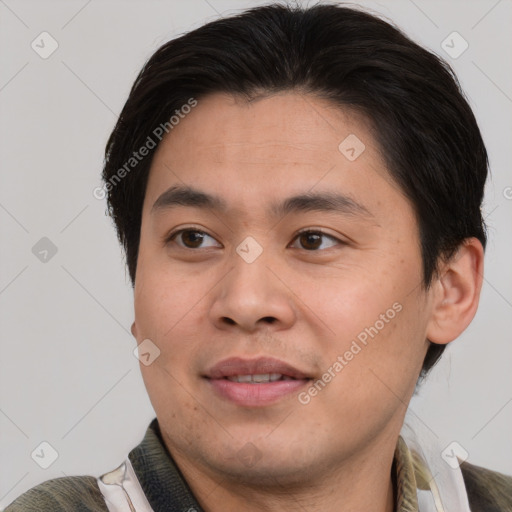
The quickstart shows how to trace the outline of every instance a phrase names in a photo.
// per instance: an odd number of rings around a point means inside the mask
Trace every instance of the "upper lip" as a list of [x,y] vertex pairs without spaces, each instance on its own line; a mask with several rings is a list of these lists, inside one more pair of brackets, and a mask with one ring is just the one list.
[[286,362],[274,358],[266,357],[261,357],[254,359],[246,359],[239,357],[232,357],[218,362],[207,371],[205,376],[211,379],[219,379],[241,375],[280,374],[297,379],[305,379],[310,378],[306,374]]

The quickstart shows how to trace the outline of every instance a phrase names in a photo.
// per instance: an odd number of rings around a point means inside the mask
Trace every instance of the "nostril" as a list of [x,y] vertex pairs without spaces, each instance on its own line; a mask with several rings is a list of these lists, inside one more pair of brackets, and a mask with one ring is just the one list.
[[262,320],[270,324],[274,323],[276,320],[276,318],[274,317],[266,317],[262,318]]
[[225,322],[230,325],[234,325],[237,323],[234,320],[228,317],[225,317],[223,318],[224,322]]

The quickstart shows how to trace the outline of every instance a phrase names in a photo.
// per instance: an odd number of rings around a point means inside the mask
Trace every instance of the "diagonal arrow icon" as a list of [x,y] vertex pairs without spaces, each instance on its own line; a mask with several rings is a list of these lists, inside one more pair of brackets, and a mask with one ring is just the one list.
[[[59,47],[58,41],[49,33],[43,30],[38,36],[34,38],[30,45],[33,50],[38,54],[40,58],[45,59],[49,58]],[[50,258],[51,260],[51,253]]]
[[363,142],[354,134],[349,134],[338,146],[339,151],[350,161],[356,160],[365,150],[365,146]]
[[237,453],[238,457],[241,462],[248,467],[252,467],[261,459],[262,455],[260,451],[254,444],[249,442]]
[[248,236],[236,247],[236,251],[245,262],[251,263],[257,259],[263,251],[262,247],[252,236]]
[[32,252],[38,259],[41,263],[46,263],[52,259],[58,251],[57,247],[50,239],[46,237],[42,237],[32,248]]
[[31,457],[38,466],[43,469],[47,469],[49,467],[58,459],[59,455],[55,448],[51,444],[46,441],[42,441],[32,452]]
[[441,43],[441,47],[451,58],[456,59],[458,58],[468,49],[469,45],[468,41],[459,33],[456,31],[452,31]]
[[134,348],[133,354],[143,365],[148,366],[152,364],[160,355],[160,350],[156,344],[149,339],[145,339],[139,344]]

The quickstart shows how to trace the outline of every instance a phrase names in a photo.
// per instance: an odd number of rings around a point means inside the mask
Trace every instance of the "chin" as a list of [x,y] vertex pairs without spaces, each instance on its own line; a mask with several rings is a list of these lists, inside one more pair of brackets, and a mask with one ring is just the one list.
[[311,480],[311,469],[312,465],[302,460],[300,464],[297,464],[297,458],[292,454],[286,454],[273,453],[272,455],[268,454],[261,454],[261,458],[253,463],[249,461],[240,461],[238,458],[230,463],[226,463],[219,466],[219,460],[212,461],[215,465],[210,467],[217,473],[225,475],[230,481],[235,481],[248,487],[264,487],[268,489],[277,489],[285,487],[289,490],[296,486],[303,489],[307,482]]

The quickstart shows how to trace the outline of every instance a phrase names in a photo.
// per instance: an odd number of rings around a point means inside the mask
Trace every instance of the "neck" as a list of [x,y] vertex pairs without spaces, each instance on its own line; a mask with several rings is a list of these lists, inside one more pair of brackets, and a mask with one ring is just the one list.
[[322,512],[338,512],[360,510],[367,512],[394,512],[396,500],[394,478],[392,474],[394,451],[397,439],[393,436],[387,443],[382,441],[367,448],[364,453],[359,452],[346,460],[340,461],[336,464],[320,464],[317,469],[311,468],[305,469],[301,479],[296,477],[291,482],[277,477],[266,483],[253,483],[216,472],[179,452],[166,439],[166,444],[192,491],[205,512],[227,512],[243,510],[247,512],[277,512],[293,510],[322,510]]

